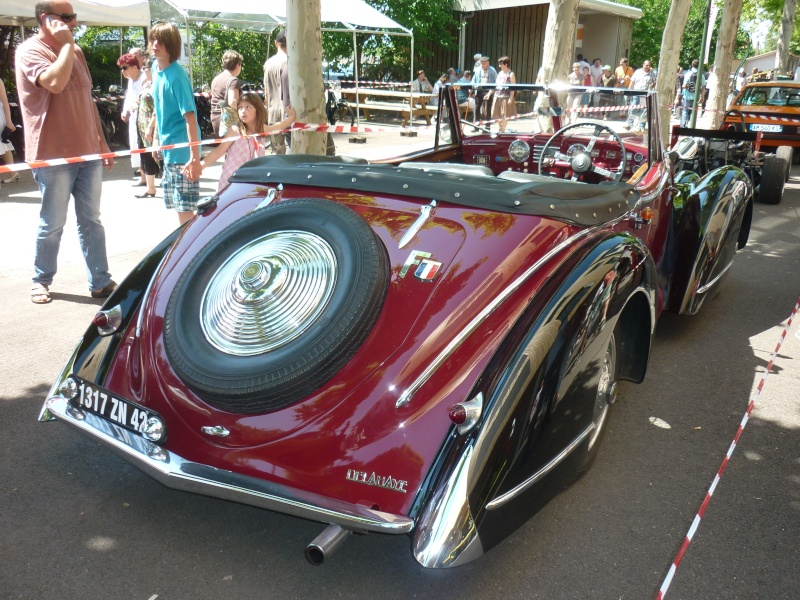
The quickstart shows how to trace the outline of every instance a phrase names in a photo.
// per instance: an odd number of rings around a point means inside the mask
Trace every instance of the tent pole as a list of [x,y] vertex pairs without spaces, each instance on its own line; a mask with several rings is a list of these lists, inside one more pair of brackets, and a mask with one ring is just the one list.
[[[415,80],[414,69],[414,42],[413,29],[411,35],[411,41],[410,64],[411,68],[410,79],[409,81],[412,82]],[[413,130],[413,114],[414,104],[413,89],[413,85],[410,84],[409,124],[409,128]]]
[[357,46],[357,32],[353,29],[353,38],[354,58],[353,65],[356,90],[356,124],[360,129],[360,119],[359,86],[359,76]]
[[193,74],[192,55],[191,51],[192,41],[189,18],[188,19],[188,12],[185,18],[185,22],[187,34],[187,56],[189,68],[189,76],[193,91],[195,86],[194,81]]

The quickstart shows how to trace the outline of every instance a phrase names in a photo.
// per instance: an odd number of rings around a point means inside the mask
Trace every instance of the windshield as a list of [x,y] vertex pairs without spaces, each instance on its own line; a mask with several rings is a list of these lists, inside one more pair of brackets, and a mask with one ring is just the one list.
[[800,87],[754,86],[750,86],[745,89],[739,102],[740,105],[757,106],[800,106]]
[[555,127],[590,121],[600,121],[621,135],[632,133],[641,134],[648,129],[649,118],[644,95],[631,92],[627,89],[597,88],[546,89],[540,86],[511,86],[486,89],[464,83],[454,86],[459,106],[463,135],[467,138],[488,133],[552,133]]

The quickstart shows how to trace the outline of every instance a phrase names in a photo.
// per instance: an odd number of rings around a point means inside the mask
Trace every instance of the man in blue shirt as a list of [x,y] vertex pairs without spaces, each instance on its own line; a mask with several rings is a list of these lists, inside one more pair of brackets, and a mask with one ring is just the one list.
[[691,64],[691,68],[685,73],[682,87],[683,91],[683,110],[681,116],[681,127],[687,127],[690,123],[692,111],[695,109],[696,100],[699,91],[704,85],[702,75],[698,72],[699,60],[695,58]]
[[[158,23],[151,29],[149,37],[152,52],[159,65],[155,73],[153,96],[155,108],[155,118],[149,128],[148,141],[152,139],[154,124],[158,127],[160,143],[166,145],[200,141],[200,134],[191,84],[185,71],[177,61],[181,54],[182,42],[178,28],[174,24]],[[162,184],[165,207],[177,210],[180,224],[189,220],[194,214],[199,197],[199,178],[201,171],[199,146],[186,147],[163,151],[164,169]]]

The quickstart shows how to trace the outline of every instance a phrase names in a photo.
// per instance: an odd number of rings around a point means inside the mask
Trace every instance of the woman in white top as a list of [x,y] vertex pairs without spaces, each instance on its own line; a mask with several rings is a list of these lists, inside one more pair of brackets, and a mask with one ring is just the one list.
[[[128,53],[121,56],[117,62],[124,77],[129,80],[121,116],[123,121],[127,122],[129,126],[129,148],[134,149],[138,148],[138,137],[137,122],[139,101],[147,76],[144,70],[140,69],[137,57],[133,54]],[[134,170],[139,169],[140,179],[133,187],[148,185],[141,167],[140,154],[131,154],[131,165]]]
[[[0,81],[0,134],[7,127],[13,132],[16,128],[12,121],[10,114],[10,108],[5,88],[1,79]],[[9,142],[4,142],[0,141],[0,152],[5,164],[11,164],[14,162],[12,154],[14,150],[13,145]],[[19,179],[19,173],[13,173],[1,179],[0,180],[3,183],[10,183]]]

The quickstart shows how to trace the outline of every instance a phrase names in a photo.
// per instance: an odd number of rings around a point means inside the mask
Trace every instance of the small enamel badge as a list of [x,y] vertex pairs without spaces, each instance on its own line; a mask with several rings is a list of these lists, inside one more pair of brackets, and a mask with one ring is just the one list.
[[413,250],[404,264],[400,272],[400,277],[403,278],[413,266],[417,268],[414,271],[414,276],[423,281],[432,281],[441,268],[443,263],[429,259],[431,254],[427,252]]

